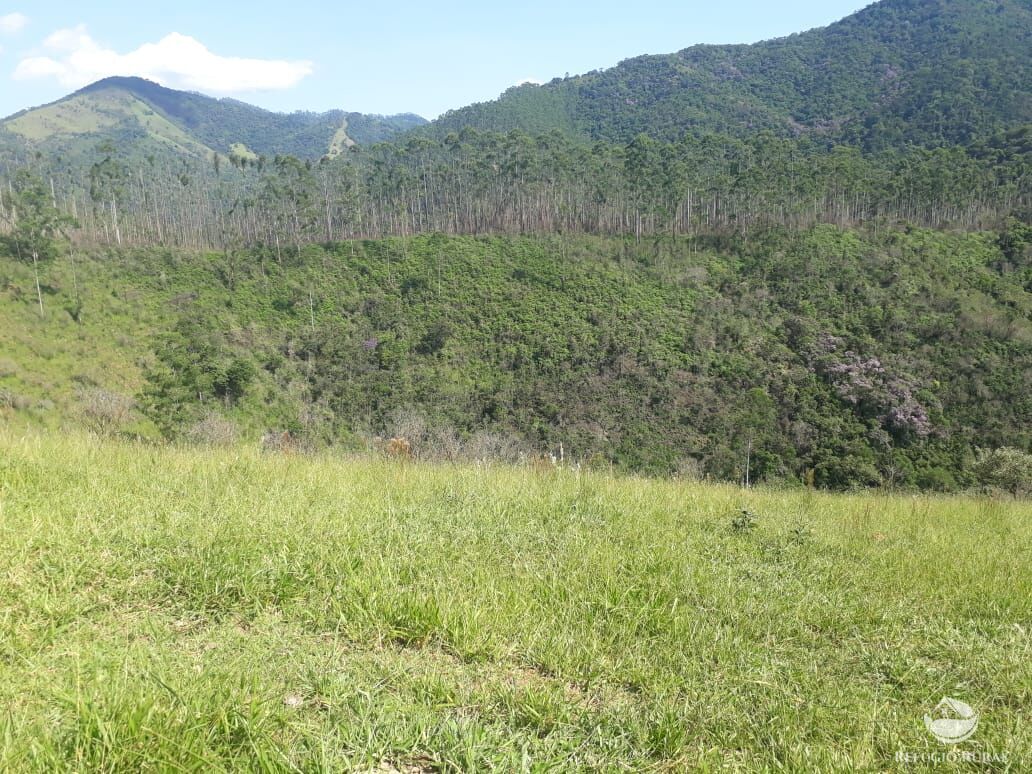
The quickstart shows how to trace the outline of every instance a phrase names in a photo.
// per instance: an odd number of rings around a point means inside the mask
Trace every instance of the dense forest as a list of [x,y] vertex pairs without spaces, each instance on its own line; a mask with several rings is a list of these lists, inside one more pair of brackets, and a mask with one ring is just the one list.
[[497,100],[451,111],[426,129],[440,138],[466,127],[505,132],[515,129],[536,133],[557,130],[574,137],[628,143],[642,132],[660,140],[677,141],[686,134],[726,133],[743,139],[765,129],[784,137],[805,136],[827,145],[846,143],[868,150],[899,148],[909,143],[930,147],[967,144],[1018,124],[1032,122],[1032,104],[1027,87],[1032,78],[1032,8],[1026,0],[883,0],[830,26],[750,45],[698,45],[673,54],[635,57],[606,70],[557,79],[542,86],[529,84],[510,89]]
[[46,423],[48,410],[120,431],[203,441],[286,432],[296,445],[362,448],[379,438],[405,437],[419,456],[517,459],[542,454],[634,471],[845,487],[886,484],[951,490],[975,484],[977,448],[1032,448],[1032,230],[1014,221],[999,233],[951,234],[926,229],[850,230],[828,225],[709,238],[548,236],[453,237],[438,235],[348,242],[277,253],[274,248],[203,253],[150,248],[73,250],[42,267],[45,317],[40,317],[30,263],[0,258],[8,346],[0,382],[8,403]]

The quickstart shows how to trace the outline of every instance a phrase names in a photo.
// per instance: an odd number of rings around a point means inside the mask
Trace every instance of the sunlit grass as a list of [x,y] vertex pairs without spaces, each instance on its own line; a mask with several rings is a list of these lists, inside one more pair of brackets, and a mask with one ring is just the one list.
[[[1007,754],[1015,771],[1026,765],[1029,744],[1032,517],[1027,503],[956,498],[780,492],[522,468],[433,466],[364,459],[262,455],[256,449],[198,450],[103,442],[85,437],[19,437],[7,431],[0,444],[0,770],[361,770],[388,764],[400,770],[643,769],[891,769],[897,750],[943,752],[921,720],[943,695],[959,697],[981,712],[979,730],[962,748]],[[731,528],[742,507],[757,515],[754,529]]]

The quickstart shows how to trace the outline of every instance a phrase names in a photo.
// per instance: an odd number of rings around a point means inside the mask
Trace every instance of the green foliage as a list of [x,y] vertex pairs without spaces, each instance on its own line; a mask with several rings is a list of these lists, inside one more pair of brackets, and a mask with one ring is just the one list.
[[17,171],[12,182],[12,194],[5,203],[9,228],[7,240],[13,244],[13,251],[27,261],[48,261],[56,256],[58,249],[57,239],[64,231],[74,225],[74,220],[60,212],[52,201],[52,195],[42,179],[24,167]]
[[174,437],[184,433],[208,411],[211,403],[230,409],[243,398],[256,375],[256,369],[252,361],[242,354],[236,354],[228,348],[221,333],[192,318],[184,317],[179,320],[174,329],[158,338],[155,347],[155,364],[145,372],[146,383],[141,395],[142,410],[167,437]]
[[979,482],[986,486],[999,488],[1016,495],[1032,493],[1032,455],[1015,448],[1005,447],[994,449],[979,449],[973,471]]
[[[622,469],[664,474],[685,470],[726,480],[777,483],[810,482],[819,487],[851,488],[875,485],[954,490],[976,483],[969,462],[975,446],[1032,449],[1027,382],[1032,362],[1032,311],[1024,275],[1004,259],[995,233],[961,235],[914,229],[853,231],[824,226],[804,231],[762,231],[741,239],[642,239],[429,236],[348,243],[277,253],[276,249],[199,254],[159,250],[115,252],[53,264],[56,300],[71,299],[75,269],[86,310],[70,334],[56,318],[35,334],[57,351],[82,341],[81,363],[100,359],[106,367],[90,375],[97,385],[122,394],[140,390],[133,363],[144,362],[141,408],[168,436],[179,437],[212,412],[224,416],[252,439],[267,430],[289,431],[306,443],[351,445],[356,438],[412,434],[415,455],[426,458],[481,444],[559,456]],[[23,317],[9,316],[32,300],[11,295],[4,316],[9,351],[21,366],[3,385],[14,393],[49,397],[24,376],[38,373],[57,386],[84,366],[37,356],[46,350]],[[21,285],[18,263],[8,262],[11,285]],[[122,377],[106,383],[107,370]]]
[[738,532],[750,532],[757,526],[758,520],[758,516],[746,508],[742,508],[731,518],[731,526],[733,531]]
[[1015,218],[1009,218],[1001,230],[998,240],[1000,249],[1006,259],[1018,267],[1027,268],[1032,262],[1032,225],[1023,222]]
[[698,45],[670,55],[634,57],[606,70],[511,89],[494,102],[482,103],[447,113],[430,126],[440,137],[468,126],[483,130],[544,132],[555,129],[580,138],[630,143],[639,134],[672,141],[690,133],[721,132],[744,138],[766,129],[784,137],[807,135],[819,143],[848,142],[874,151],[914,143],[931,147],[972,143],[1004,129],[1032,122],[1028,85],[1032,78],[1028,32],[1032,27],[1032,10],[1022,0],[952,0],[930,3],[913,0],[882,0],[830,26],[752,45]]
[[52,199],[53,195],[40,178],[29,170],[22,168],[16,172],[6,201],[0,201],[0,212],[4,212],[8,233],[2,237],[9,245],[9,251],[23,260],[32,263],[40,315],[44,315],[45,310],[39,272],[39,263],[54,260],[58,251],[58,237],[62,236],[65,230],[75,225],[75,219],[59,211]]

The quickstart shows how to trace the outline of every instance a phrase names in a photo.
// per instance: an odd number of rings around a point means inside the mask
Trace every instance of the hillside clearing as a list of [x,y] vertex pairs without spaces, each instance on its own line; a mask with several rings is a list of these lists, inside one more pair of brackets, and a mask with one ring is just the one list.
[[[1024,722],[1032,688],[1029,657],[1032,533],[1026,503],[958,498],[825,495],[801,489],[780,492],[524,468],[405,464],[380,460],[263,455],[252,449],[204,450],[99,441],[86,437],[18,436],[0,432],[0,725],[0,768],[7,770],[365,770],[383,765],[400,770],[778,768],[811,770],[893,768],[897,751],[942,752],[921,719],[945,695],[976,706],[982,718],[976,734],[962,749],[1006,754],[1015,771],[1026,761],[1032,733]],[[753,529],[730,526],[742,508],[756,516]]]

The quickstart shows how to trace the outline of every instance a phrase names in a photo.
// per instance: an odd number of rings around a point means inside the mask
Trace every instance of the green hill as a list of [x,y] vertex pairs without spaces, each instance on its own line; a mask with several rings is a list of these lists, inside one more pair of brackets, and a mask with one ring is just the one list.
[[855,231],[822,226],[799,233],[772,232],[750,238],[635,241],[589,237],[424,237],[356,242],[291,251],[174,252],[163,248],[72,253],[41,270],[46,317],[39,315],[31,264],[0,256],[0,418],[55,427],[104,417],[116,394],[138,402],[122,429],[177,438],[201,437],[226,424],[252,439],[269,430],[288,431],[302,444],[361,446],[375,437],[405,436],[418,456],[507,456],[551,453],[628,470],[744,478],[845,487],[884,483],[946,489],[970,486],[975,447],[1032,448],[1028,383],[1032,370],[1032,315],[1028,235],[950,234],[926,230]]
[[116,77],[104,79],[49,105],[21,112],[2,121],[7,146],[13,149],[34,150],[71,157],[86,156],[100,143],[107,140],[140,157],[169,151],[177,155],[210,158],[214,151],[228,156],[234,149],[266,156],[289,154],[304,158],[316,158],[339,151],[348,144],[369,144],[386,140],[425,121],[412,113],[388,117],[333,111],[325,113],[274,113],[236,100],[211,98],[200,94],[169,89],[144,79]]
[[635,57],[607,70],[510,89],[497,100],[450,112],[432,124],[435,132],[444,133],[467,127],[505,131],[517,128],[532,132],[557,129],[586,138],[627,142],[639,133],[673,141],[686,133],[717,132],[745,136],[766,128],[783,135],[809,135],[828,142],[849,142],[877,148],[908,142],[930,145],[963,144],[1032,120],[1032,6],[1025,0],[884,0],[830,26],[752,45],[697,45],[669,55]]

